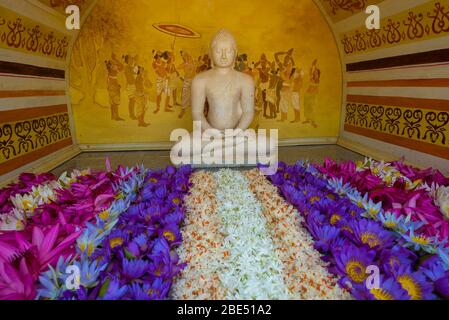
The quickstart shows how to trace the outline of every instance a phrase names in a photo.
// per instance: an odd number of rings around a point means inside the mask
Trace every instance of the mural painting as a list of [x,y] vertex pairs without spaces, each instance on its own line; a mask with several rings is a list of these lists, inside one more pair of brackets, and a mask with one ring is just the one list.
[[225,27],[235,33],[240,46],[235,68],[252,76],[256,84],[255,99],[256,114],[252,127],[270,129],[278,127],[280,138],[325,137],[338,136],[338,124],[330,119],[339,119],[341,99],[341,68],[335,43],[324,19],[312,1],[280,1],[266,4],[262,9],[250,1],[216,1],[194,0],[195,4],[187,5],[180,1],[139,0],[131,4],[124,0],[110,1],[100,0],[85,23],[72,53],[70,73],[71,101],[77,128],[78,143],[131,143],[168,141],[171,130],[181,127],[191,131],[190,100],[190,86],[195,75],[212,67],[208,51],[210,38],[218,29]]

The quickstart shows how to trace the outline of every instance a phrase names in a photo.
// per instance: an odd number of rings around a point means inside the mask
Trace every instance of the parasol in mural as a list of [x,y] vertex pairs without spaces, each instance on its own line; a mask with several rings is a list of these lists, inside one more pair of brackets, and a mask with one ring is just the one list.
[[201,34],[184,25],[172,23],[156,23],[152,26],[159,31],[169,35],[174,36],[173,44],[172,47],[174,48],[177,36],[178,37],[196,39],[201,38]]

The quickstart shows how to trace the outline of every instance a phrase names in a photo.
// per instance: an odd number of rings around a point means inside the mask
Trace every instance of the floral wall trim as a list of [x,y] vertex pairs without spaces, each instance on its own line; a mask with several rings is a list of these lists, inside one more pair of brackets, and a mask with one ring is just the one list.
[[344,52],[348,55],[364,52],[375,49],[393,46],[414,41],[425,40],[442,36],[449,34],[449,1],[432,1],[423,5],[382,20],[381,29],[366,30],[364,26],[350,32],[346,33],[340,35],[340,40],[343,46]]
[[379,140],[427,153],[444,158],[449,159],[449,112],[440,110],[410,108],[399,106],[389,106],[377,105],[353,102],[346,103],[345,130]]
[[68,112],[66,106],[56,106],[4,111],[0,112],[0,175],[27,163],[35,160],[62,147],[72,144],[71,132]]
[[69,42],[69,38],[65,35],[23,16],[20,16],[14,12],[2,7],[0,14],[0,48],[15,50],[33,54],[62,60],[66,59]]

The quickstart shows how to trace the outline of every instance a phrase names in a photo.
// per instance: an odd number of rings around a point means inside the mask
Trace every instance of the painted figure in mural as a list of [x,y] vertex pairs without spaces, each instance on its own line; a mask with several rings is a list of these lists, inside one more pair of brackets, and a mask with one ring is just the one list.
[[[225,30],[220,30],[215,36],[212,41],[210,49],[213,65],[212,69],[201,73],[195,76],[192,83],[192,117],[194,121],[201,121],[203,130],[213,128],[220,130],[235,128],[244,130],[248,128],[252,121],[254,116],[254,82],[251,77],[235,70],[234,66],[237,53],[237,47],[235,39],[229,31]],[[207,119],[203,114],[205,100],[209,102],[210,109]]]
[[321,74],[320,68],[319,70],[318,66],[318,62],[316,58],[312,64],[310,71],[309,78],[309,85],[307,90],[305,94],[304,107],[304,111],[305,121],[303,121],[304,124],[311,123],[314,128],[318,128],[315,122],[315,110],[316,102],[319,91],[319,86]]
[[197,73],[203,72],[208,70],[211,69],[211,62],[210,58],[208,54],[206,54],[204,55],[199,57],[198,60],[199,63],[198,64]]
[[146,91],[147,87],[151,86],[151,84],[146,77],[146,74],[144,68],[139,66],[137,69],[136,84],[135,107],[136,116],[138,121],[138,127],[146,127],[150,124],[145,122],[144,120],[147,109],[148,95]]
[[277,110],[277,90],[282,80],[279,75],[279,69],[276,68],[276,65],[274,61],[271,64],[271,68],[269,74],[269,83],[267,91],[266,98],[270,113],[268,119],[275,119],[277,116],[278,111]]
[[302,88],[304,73],[303,69],[301,67],[298,71],[295,67],[294,72],[292,78],[292,104],[294,112],[294,118],[291,122],[291,123],[295,123],[300,121],[300,92]]
[[[282,80],[282,85],[280,93],[280,99],[279,106],[281,113],[281,118],[279,121],[283,122],[287,120],[288,110],[291,105],[292,97],[292,92],[291,87],[292,83],[291,79],[293,70],[295,64],[292,56],[293,52],[293,48],[286,52],[277,52],[275,55],[275,59],[280,69],[280,76]],[[280,56],[284,56],[284,60],[281,60]]]
[[268,105],[267,98],[267,91],[269,87],[269,80],[270,64],[266,57],[267,56],[263,53],[261,56],[260,60],[255,64],[255,67],[258,72],[260,81],[259,83],[259,87],[261,91],[261,98],[263,109],[263,115],[266,119],[267,118],[271,117],[267,114]]
[[123,121],[124,119],[119,116],[119,108],[121,100],[121,87],[118,81],[118,75],[124,68],[123,64],[118,60],[113,52],[111,60],[105,61],[106,66],[108,75],[107,78],[107,86],[111,108],[111,120],[118,121]]
[[183,70],[184,74],[182,80],[183,80],[182,93],[182,110],[178,117],[181,118],[183,117],[186,111],[190,107],[191,101],[191,85],[193,77],[196,75],[196,66],[195,62],[192,57],[188,52],[184,51],[180,51],[183,61],[183,63],[178,66],[178,70]]
[[[206,54],[201,57],[201,55],[198,59],[199,63],[197,70],[197,73],[200,73],[211,69],[212,68],[211,64],[211,60],[208,54]],[[205,102],[204,113],[205,117],[209,116],[208,115],[209,110],[209,106],[208,101]]]
[[135,105],[135,100],[136,88],[135,84],[136,74],[136,57],[129,55],[124,55],[123,57],[125,64],[124,72],[127,83],[126,91],[129,99],[129,103],[128,107],[129,111],[129,117],[134,120],[136,120],[135,109],[134,111]]
[[158,50],[154,55],[154,60],[152,66],[156,74],[156,96],[157,94],[156,103],[156,110],[154,111],[155,115],[160,109],[160,105],[162,100],[162,96],[165,95],[166,99],[166,112],[171,110],[167,110],[168,104],[168,84],[167,63],[163,60],[168,58],[168,53],[166,52],[163,53]]
[[[172,112],[175,110],[171,109],[177,105],[181,105],[177,102],[177,92],[179,76],[179,72],[177,70],[175,64],[175,56],[174,52],[170,51],[169,53],[168,51],[167,71],[168,79],[168,88],[166,104],[166,111]],[[171,100],[173,104],[171,106],[170,104],[170,100]]]

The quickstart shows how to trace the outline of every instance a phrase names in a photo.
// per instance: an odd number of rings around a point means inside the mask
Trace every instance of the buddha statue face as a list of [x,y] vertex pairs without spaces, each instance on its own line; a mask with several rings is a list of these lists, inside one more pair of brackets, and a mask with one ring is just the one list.
[[214,67],[219,68],[233,68],[237,54],[237,47],[235,39],[229,31],[223,29],[216,34],[212,40],[210,48],[210,53]]

